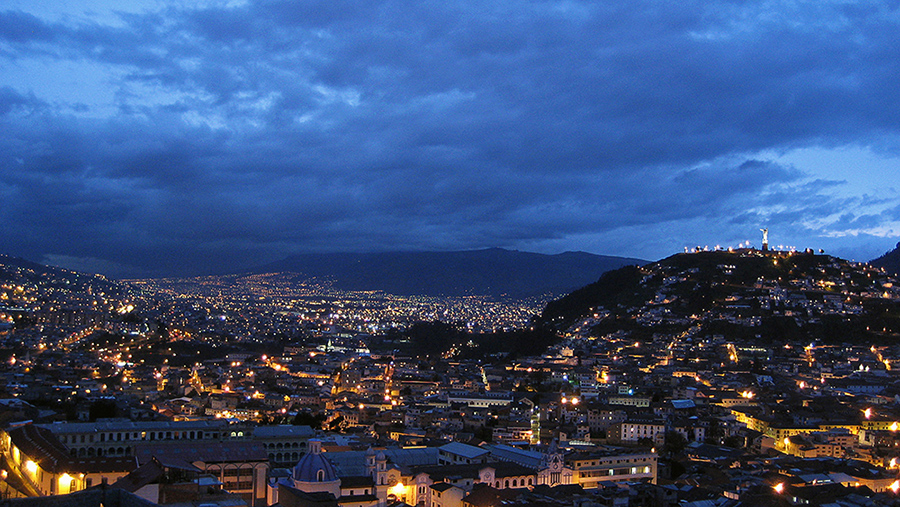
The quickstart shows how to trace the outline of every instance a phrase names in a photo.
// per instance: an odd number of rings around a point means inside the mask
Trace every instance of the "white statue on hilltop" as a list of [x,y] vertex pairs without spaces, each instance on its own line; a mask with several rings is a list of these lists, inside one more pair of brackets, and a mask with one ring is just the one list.
[[768,249],[768,228],[764,228],[759,230],[763,233],[762,247],[763,251]]

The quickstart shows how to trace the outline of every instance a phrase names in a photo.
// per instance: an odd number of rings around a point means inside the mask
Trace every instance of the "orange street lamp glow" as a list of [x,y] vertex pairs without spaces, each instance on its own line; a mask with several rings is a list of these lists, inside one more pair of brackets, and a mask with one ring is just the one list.
[[404,486],[402,482],[398,482],[395,486],[390,487],[388,490],[389,495],[393,495],[399,499],[405,496],[407,488]]
[[781,494],[784,490],[784,483],[779,483],[774,486],[775,493]]

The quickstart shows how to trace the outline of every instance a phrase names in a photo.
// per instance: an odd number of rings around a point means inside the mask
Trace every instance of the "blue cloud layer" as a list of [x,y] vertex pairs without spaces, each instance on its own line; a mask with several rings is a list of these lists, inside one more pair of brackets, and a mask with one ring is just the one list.
[[86,259],[123,266],[122,271],[157,273],[225,269],[306,250],[455,249],[500,246],[544,249],[605,247],[601,253],[658,257],[689,244],[741,240],[766,224],[792,244],[818,242],[839,247],[896,223],[896,191],[867,196],[845,194],[839,179],[778,163],[777,153],[856,146],[895,156],[900,104],[896,99],[898,10],[896,2],[816,3],[679,2],[335,2],[258,1],[229,7],[120,12],[115,23],[22,10],[0,12],[0,109],[0,219],[10,226],[0,247],[15,254],[68,260]]

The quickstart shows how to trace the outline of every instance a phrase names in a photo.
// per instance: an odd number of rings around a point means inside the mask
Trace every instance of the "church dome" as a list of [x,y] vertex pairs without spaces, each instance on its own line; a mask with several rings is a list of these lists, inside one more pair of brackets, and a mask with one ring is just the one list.
[[295,481],[311,483],[318,482],[329,482],[339,480],[334,466],[320,454],[305,454],[293,468],[292,477]]
[[321,453],[321,442],[310,440],[310,452],[302,457],[298,463],[294,466],[292,473],[292,478],[295,482],[312,483],[318,483],[338,481],[339,479],[336,471],[334,467]]

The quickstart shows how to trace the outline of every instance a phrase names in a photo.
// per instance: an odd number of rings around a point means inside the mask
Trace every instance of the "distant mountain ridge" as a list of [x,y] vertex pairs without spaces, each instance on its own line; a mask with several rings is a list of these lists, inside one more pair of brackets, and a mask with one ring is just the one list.
[[41,264],[35,262],[5,254],[0,254],[0,283],[17,285],[30,284],[37,284],[56,287],[59,293],[66,292],[77,293],[90,290],[98,293],[105,292],[111,294],[118,294],[124,290],[124,286],[118,282],[108,279],[103,275],[78,272],[59,267]]
[[891,273],[896,274],[900,274],[900,244],[899,242],[893,250],[887,252],[881,256],[869,262],[871,265],[882,268]]
[[346,290],[377,290],[400,295],[458,296],[479,295],[522,297],[538,296],[546,293],[563,294],[595,281],[605,272],[629,265],[647,263],[641,259],[598,255],[581,252],[569,252],[551,255],[493,248],[482,250],[439,252],[407,252],[300,254],[250,270],[254,273],[281,272],[295,272],[309,277],[332,280],[335,288]]
[[718,251],[679,254],[641,266],[629,266],[606,273],[597,281],[547,304],[536,324],[570,335],[627,337],[636,343],[662,336],[678,336],[695,340],[712,339],[717,336],[752,341],[768,345],[798,341],[806,343],[895,343],[900,333],[900,284],[896,278],[867,263],[857,263],[826,255],[764,251],[747,249],[733,252]]

